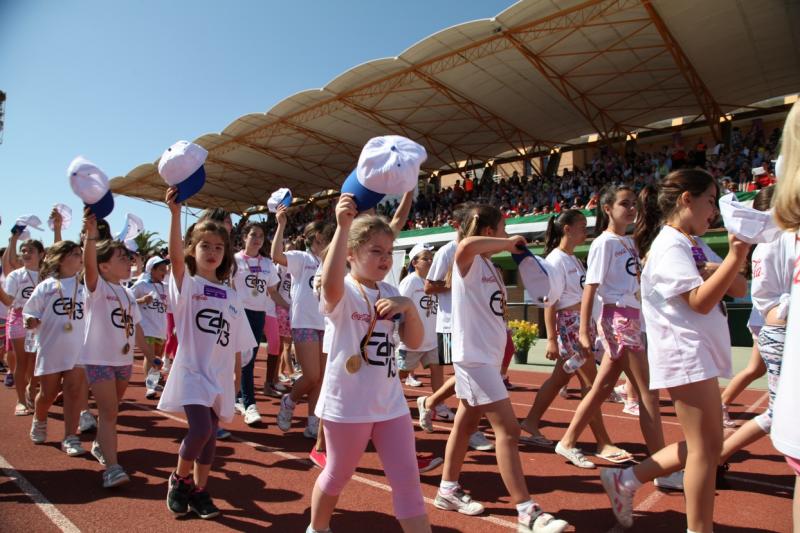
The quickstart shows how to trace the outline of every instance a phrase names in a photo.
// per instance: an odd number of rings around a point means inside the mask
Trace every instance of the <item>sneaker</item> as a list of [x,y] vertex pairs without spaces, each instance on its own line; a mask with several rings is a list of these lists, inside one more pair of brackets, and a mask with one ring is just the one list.
[[276,391],[282,395],[287,393],[291,390],[290,389],[280,382],[276,382],[271,385],[272,389]]
[[307,426],[304,430],[303,435],[306,438],[316,440],[318,435],[319,423],[319,418],[311,414],[308,419]]
[[13,388],[15,385],[13,373],[9,373],[5,375],[4,381],[4,385],[9,388]]
[[103,488],[112,488],[129,482],[130,481],[129,477],[119,463],[106,468],[102,475],[103,479]]
[[453,421],[455,418],[455,413],[448,407],[443,403],[442,403],[435,406],[434,410],[437,419],[445,421]]
[[291,381],[290,377],[285,374],[281,373],[282,374],[279,374],[278,378],[281,384],[290,383],[291,383]]
[[434,469],[440,465],[444,462],[443,458],[430,455],[424,456],[417,453],[417,459],[419,472],[423,473]]
[[280,398],[284,395],[273,385],[265,384],[262,389],[262,392],[265,396],[275,398]]
[[684,486],[683,482],[684,476],[684,471],[678,471],[666,476],[655,478],[654,485],[661,490],[665,490],[684,491]]
[[208,492],[204,490],[195,490],[190,495],[188,505],[189,509],[198,515],[201,519],[208,519],[216,517],[220,514],[220,510],[215,506]]
[[434,410],[425,408],[425,401],[428,396],[419,396],[417,399],[417,403],[419,414],[419,420],[418,424],[422,430],[428,433],[432,433],[434,429],[432,422]]
[[510,381],[509,377],[504,375],[503,379],[503,383],[505,387],[508,391],[514,390],[514,386]]
[[97,425],[96,418],[87,410],[85,410],[80,413],[78,428],[80,433],[84,433],[96,429]]
[[40,422],[34,416],[32,423],[30,433],[30,437],[32,442],[36,444],[40,444],[44,443],[47,439],[47,420]]
[[323,530],[314,530],[310,524],[306,529],[305,533],[332,533],[332,531],[330,528]]
[[460,486],[450,493],[444,493],[440,488],[437,492],[434,502],[434,506],[443,510],[454,510],[466,515],[473,516],[481,514],[484,510],[484,505],[474,501]]
[[414,387],[414,388],[422,386],[422,382],[417,379],[416,378],[413,374],[409,374],[406,378],[405,381],[405,385],[409,387]]
[[231,437],[231,432],[223,428],[219,427],[216,432],[216,439],[219,440],[223,440],[227,439]]
[[626,386],[624,383],[613,388],[611,393],[608,398],[608,402],[619,403],[625,403],[627,399]]
[[172,365],[172,360],[168,357],[164,357],[163,362],[163,364],[161,370],[165,373],[169,373]]
[[558,519],[548,513],[544,513],[537,504],[534,508],[534,513],[530,515],[522,514],[518,516],[518,522],[517,533],[561,533],[570,525],[564,520]]
[[62,441],[61,448],[68,456],[73,457],[79,456],[85,454],[87,450],[82,447],[80,439],[75,435],[69,435]]
[[236,401],[234,407],[235,407],[235,411],[244,416],[246,412],[246,409],[244,405],[241,401]]
[[569,449],[563,446],[559,440],[555,447],[555,452],[563,457],[579,468],[588,469],[593,469],[597,466],[592,462],[588,460],[579,448],[573,448]]
[[633,521],[633,499],[634,493],[625,489],[622,485],[621,481],[622,469],[603,468],[600,473],[601,481],[604,489],[610,500],[612,510],[619,524],[626,528],[631,528]]
[[261,421],[261,416],[255,404],[252,404],[246,408],[244,415],[244,421],[246,425],[251,426]]
[[99,444],[95,439],[92,444],[91,450],[91,454],[97,459],[100,464],[104,466],[106,465],[106,461]]
[[179,478],[174,472],[170,475],[168,483],[167,506],[171,513],[176,516],[181,516],[186,515],[189,511],[189,499],[191,494],[194,489],[194,485],[190,476],[185,479]]
[[569,399],[570,396],[569,393],[567,386],[563,386],[559,391],[559,396],[565,399]]
[[161,376],[160,372],[155,369],[151,369],[148,373],[145,379],[145,385],[146,391],[145,398],[150,399],[155,399],[157,391],[156,387],[158,386]]
[[294,406],[290,407],[286,401],[291,399],[289,395],[285,395],[281,398],[280,409],[277,415],[277,424],[280,430],[284,432],[290,431],[293,415]]
[[327,456],[325,451],[317,450],[315,446],[309,454],[309,458],[313,464],[321,469],[325,468],[327,460]]
[[625,403],[622,412],[630,415],[638,417],[640,413],[640,404],[635,401],[625,401]]
[[724,428],[728,428],[732,429],[737,427],[737,423],[733,420],[730,417],[728,409],[728,406],[723,404],[722,407],[722,424]]
[[469,447],[474,450],[481,451],[490,451],[495,448],[494,444],[488,440],[484,434],[480,431],[477,431],[471,435],[469,439]]
[[731,488],[729,483],[725,476],[730,466],[728,462],[717,466],[715,484],[716,482],[716,489],[723,490],[728,490]]

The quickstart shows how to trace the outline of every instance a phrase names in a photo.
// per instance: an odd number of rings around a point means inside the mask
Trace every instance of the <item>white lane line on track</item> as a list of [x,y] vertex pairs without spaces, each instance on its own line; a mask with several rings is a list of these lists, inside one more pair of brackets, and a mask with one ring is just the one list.
[[0,454],[0,469],[5,476],[13,480],[20,488],[58,529],[66,533],[80,533],[80,529],[63,514],[34,486]]
[[[285,452],[273,447],[266,445],[257,443],[243,439],[232,434],[230,440],[246,445],[254,449],[274,454],[285,459],[297,461],[307,464],[309,459]],[[187,425],[186,419],[164,412],[156,410],[144,405],[129,401],[124,401],[126,404],[146,412],[150,412]],[[513,522],[490,515],[486,516],[477,516],[478,519],[509,529],[516,530],[517,526],[516,522]],[[351,479],[355,481],[391,493],[392,489],[389,485],[355,474]],[[434,502],[433,499],[424,496],[424,501],[432,506]]]

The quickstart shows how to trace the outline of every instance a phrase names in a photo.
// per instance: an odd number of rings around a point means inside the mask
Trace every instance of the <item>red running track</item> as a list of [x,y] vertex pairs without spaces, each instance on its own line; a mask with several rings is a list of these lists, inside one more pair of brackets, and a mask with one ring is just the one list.
[[[259,427],[246,427],[239,416],[229,427],[234,438],[219,443],[209,490],[224,514],[207,522],[195,517],[174,519],[165,506],[166,480],[175,465],[177,449],[186,429],[182,418],[155,411],[156,401],[145,400],[141,369],[136,369],[119,416],[120,461],[132,477],[130,484],[111,490],[101,488],[101,466],[89,455],[72,459],[60,452],[59,443],[63,433],[61,407],[52,407],[49,422],[49,438],[47,444],[34,446],[27,437],[32,417],[13,417],[15,395],[11,389],[0,391],[0,413],[5,413],[0,453],[0,531],[46,532],[51,531],[176,531],[265,530],[277,532],[303,532],[309,521],[310,493],[319,471],[306,459],[313,442],[302,437],[307,406],[297,406],[294,428],[284,436],[275,424],[278,400],[258,397],[264,423]],[[733,490],[718,491],[715,514],[716,532],[790,531],[794,476],[767,438],[736,455],[729,476]],[[577,531],[602,532],[617,529],[596,470],[581,470],[568,464],[550,450],[521,445],[521,456],[530,491],[544,509],[570,521]],[[434,532],[514,531],[515,513],[501,482],[493,452],[469,452],[460,482],[488,509],[483,517],[469,517],[436,509],[432,504],[442,467],[420,476]],[[344,492],[331,526],[338,533],[354,531],[401,531],[392,513],[390,494],[376,453],[370,449],[365,453],[357,473]],[[684,505],[682,493],[661,493],[648,484],[637,493],[634,531],[685,531]],[[622,405],[606,403],[603,407],[610,434],[619,445],[641,456],[645,451],[636,418],[621,413]],[[516,371],[510,376],[518,388],[510,394],[518,417],[524,417],[535,392],[548,374]],[[558,398],[547,415],[543,433],[556,440],[566,427],[577,404],[577,395],[568,400]],[[431,435],[416,429],[418,451],[442,455],[451,422],[436,422],[437,430]],[[733,410],[733,416],[746,420],[767,405],[764,391],[746,390]],[[671,404],[662,401],[665,433],[668,443],[681,437]],[[412,414],[416,417],[415,397],[425,389],[406,389]],[[594,450],[588,430],[581,443],[586,451]],[[257,383],[263,383],[264,367],[257,368]],[[90,446],[92,435],[82,436],[86,448]]]

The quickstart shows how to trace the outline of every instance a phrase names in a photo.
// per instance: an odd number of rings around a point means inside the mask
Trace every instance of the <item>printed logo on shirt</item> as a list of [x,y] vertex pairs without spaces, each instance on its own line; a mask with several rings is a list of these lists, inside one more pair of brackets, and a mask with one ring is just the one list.
[[289,275],[287,275],[282,282],[282,290],[286,292],[287,293],[289,293],[291,289],[291,279]]
[[314,275],[312,275],[309,279],[308,284],[310,289],[314,290],[314,281],[316,276]]
[[29,299],[32,293],[34,288],[32,286],[28,286],[28,287],[23,288],[21,294],[24,299]]
[[252,273],[259,273],[263,271],[261,267],[257,265],[253,266],[251,266],[253,265],[249,266],[249,271]]
[[435,295],[430,295],[424,294],[419,300],[419,306],[422,310],[426,312],[426,316],[435,315],[438,313],[438,300]]
[[132,316],[125,310],[118,308],[114,308],[111,314],[111,321],[114,327],[125,330],[126,337],[131,337],[134,333],[134,324]]
[[227,292],[223,289],[206,285],[205,284],[203,294],[206,296],[210,297],[223,299],[227,299]]
[[582,274],[579,281],[581,289],[584,289],[585,284],[586,276],[585,274]]
[[152,299],[149,303],[145,305],[145,309],[149,310],[153,310],[160,314],[166,313],[166,305],[159,299]]
[[[384,332],[373,332],[367,344],[367,360],[370,365],[387,367],[387,378],[393,378],[396,376],[395,347],[391,335]],[[365,338],[362,338],[360,345],[363,346]]]
[[216,344],[224,347],[228,345],[230,332],[230,323],[226,320],[221,312],[214,309],[207,308],[200,311],[196,315],[195,322],[198,329],[202,331],[217,336]]
[[356,311],[352,313],[351,318],[352,320],[361,321],[368,323],[370,323],[371,319],[371,315],[364,313],[360,313]]
[[626,263],[626,272],[631,276],[636,277],[638,273],[640,266],[638,259],[634,257],[629,257]]
[[79,320],[83,319],[84,314],[83,311],[83,304],[79,302],[75,304],[70,296],[66,298],[59,298],[54,301],[52,306],[53,314],[61,316],[68,315],[71,313],[73,305],[75,305],[75,311],[73,317],[74,319]]
[[752,264],[752,276],[753,278],[757,278],[761,277],[762,271],[762,263],[761,259],[753,259]]
[[489,305],[492,312],[495,316],[503,317],[504,315],[502,305],[502,301],[503,295],[500,290],[496,290],[492,295],[490,299]]
[[245,284],[249,289],[256,288],[259,294],[263,294],[266,289],[266,280],[262,279],[257,276],[253,275],[248,275],[245,279]]

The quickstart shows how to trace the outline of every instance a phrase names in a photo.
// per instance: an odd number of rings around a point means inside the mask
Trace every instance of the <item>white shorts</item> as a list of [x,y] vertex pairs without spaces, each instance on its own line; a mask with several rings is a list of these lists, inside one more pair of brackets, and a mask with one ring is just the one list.
[[438,348],[434,348],[426,351],[407,351],[400,348],[397,352],[397,365],[400,370],[411,372],[420,364],[426,369],[433,365],[439,366]]
[[473,366],[464,366],[457,363],[453,363],[456,380],[455,390],[457,398],[465,400],[472,407],[493,403],[508,398],[508,391],[502,379],[500,366],[487,365]]

